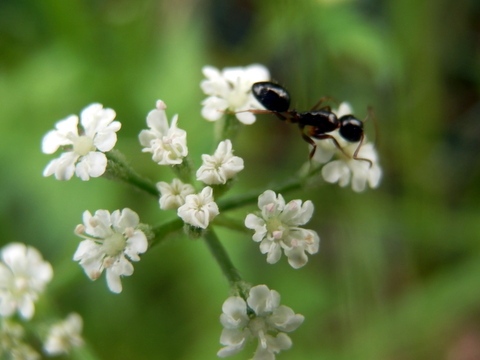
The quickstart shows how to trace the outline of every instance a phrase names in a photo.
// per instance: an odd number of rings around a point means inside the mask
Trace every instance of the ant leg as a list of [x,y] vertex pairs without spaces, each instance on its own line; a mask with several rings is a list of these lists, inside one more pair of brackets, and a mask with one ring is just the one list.
[[372,168],[373,164],[374,163],[370,160],[365,158],[362,158],[358,157],[358,154],[361,147],[363,143],[364,137],[363,133],[362,136],[359,142],[359,144],[356,149],[352,157],[353,157],[354,160],[365,161],[369,163],[369,168]]
[[319,140],[330,139],[334,142],[335,147],[337,147],[346,157],[350,157],[349,156],[344,150],[338,142],[332,135],[326,134],[310,134],[310,135]]
[[326,106],[320,107],[321,104],[327,101],[331,101],[337,104],[338,106],[338,102],[333,98],[329,96],[325,96],[321,98],[320,99],[315,105],[314,105],[310,111],[323,110],[330,112],[331,112],[331,108],[330,106]]
[[288,116],[282,114],[282,113],[274,111],[268,110],[261,110],[254,109],[250,110],[244,110],[233,112],[235,111],[220,111],[226,114],[235,114],[244,112],[248,112],[256,114],[274,114],[281,120],[287,120],[288,118]]
[[316,151],[317,147],[316,143],[308,136],[302,131],[301,130],[301,135],[304,140],[311,145],[312,145],[313,149],[311,151],[309,155],[309,159],[310,161],[313,157]]
[[377,147],[379,142],[379,132],[378,123],[376,119],[375,114],[373,110],[373,107],[369,106],[368,109],[368,113],[366,117],[363,121],[364,122],[368,120],[370,118],[372,119],[374,124],[375,138],[374,143],[375,147]]

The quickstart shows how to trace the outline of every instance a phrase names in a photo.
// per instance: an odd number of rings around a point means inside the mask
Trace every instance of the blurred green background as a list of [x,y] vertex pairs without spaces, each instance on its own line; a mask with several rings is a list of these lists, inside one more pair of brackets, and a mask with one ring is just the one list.
[[[148,154],[142,154],[137,136],[157,98],[167,102],[169,118],[178,113],[180,127],[187,130],[190,153],[198,166],[201,154],[213,151],[212,124],[200,118],[202,67],[208,64],[219,68],[261,63],[270,69],[272,77],[290,90],[296,109],[309,109],[322,95],[350,101],[361,119],[372,105],[380,128],[376,136],[371,122],[366,126],[370,139],[377,138],[384,177],[379,189],[358,194],[329,183],[285,195],[285,199],[310,199],[316,204],[315,218],[306,226],[319,232],[322,250],[301,270],[290,269],[285,258],[275,265],[268,265],[250,236],[218,228],[221,239],[244,278],[254,284],[265,284],[281,293],[283,303],[306,316],[306,321],[292,336],[293,348],[279,355],[279,359],[386,360],[433,359],[463,360],[480,358],[480,190],[479,143],[480,3],[474,0],[381,1],[377,0],[261,0],[160,1],[156,0],[0,0],[0,245],[17,240],[37,247],[54,267],[55,276],[48,293],[59,316],[77,310],[85,320],[84,336],[101,359],[214,359],[219,347],[221,305],[228,295],[228,284],[202,242],[176,236],[149,251],[135,267],[134,275],[123,280],[124,290],[119,296],[108,292],[104,277],[92,283],[71,259],[80,239],[72,233],[84,210],[132,208],[145,223],[156,224],[176,215],[158,210],[158,200],[102,178],[83,183],[77,177],[65,183],[42,177],[43,168],[52,157],[40,152],[41,139],[54,123],[96,101],[116,110],[122,125],[117,146],[141,173],[156,181],[172,179],[169,169],[155,165]],[[246,167],[232,193],[265,186],[271,181],[285,179],[305,162],[309,153],[296,128],[268,116],[259,117],[255,125],[243,128],[235,143],[236,154],[244,158]],[[257,206],[253,205],[235,211],[240,220]],[[251,358],[252,348],[231,359]]]

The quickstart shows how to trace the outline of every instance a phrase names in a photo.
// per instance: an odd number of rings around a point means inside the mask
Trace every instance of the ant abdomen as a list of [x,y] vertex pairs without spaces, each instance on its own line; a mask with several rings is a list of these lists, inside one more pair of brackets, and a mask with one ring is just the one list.
[[266,109],[276,113],[287,112],[290,106],[290,97],[288,92],[284,88],[277,84],[270,82],[258,82],[253,84],[252,88],[252,92],[254,96]]

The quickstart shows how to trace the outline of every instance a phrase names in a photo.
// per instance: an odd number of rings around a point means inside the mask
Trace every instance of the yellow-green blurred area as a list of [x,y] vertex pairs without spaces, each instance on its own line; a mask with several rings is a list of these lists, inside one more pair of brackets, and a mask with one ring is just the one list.
[[[291,335],[294,347],[278,355],[278,359],[381,360],[439,359],[457,360],[480,359],[480,106],[479,97],[480,57],[480,2],[473,0],[413,0],[391,1],[369,0],[261,0],[160,1],[156,0],[0,0],[0,245],[18,241],[37,247],[54,268],[55,276],[46,293],[53,306],[44,299],[38,304],[36,316],[46,316],[42,309],[63,317],[75,310],[84,318],[84,336],[91,349],[100,359],[215,359],[219,347],[221,305],[229,294],[228,284],[203,241],[175,235],[148,251],[137,264],[133,275],[123,279],[123,292],[117,296],[108,291],[104,276],[92,283],[72,257],[80,240],[72,232],[86,210],[132,208],[144,223],[157,224],[177,216],[174,211],[160,211],[157,198],[102,178],[84,182],[77,178],[64,182],[41,176],[45,165],[56,156],[41,154],[41,138],[56,122],[96,101],[115,110],[122,124],[116,148],[123,152],[137,171],[154,181],[169,181],[174,177],[169,168],[156,165],[138,144],[138,132],[146,127],[145,118],[157,99],[165,100],[169,117],[179,113],[179,127],[186,129],[190,154],[197,167],[201,162],[201,154],[214,151],[213,124],[200,118],[202,67],[207,64],[219,68],[259,63],[267,65],[274,79],[289,89],[295,109],[309,110],[323,95],[351,102],[359,119],[366,117],[368,105],[373,107],[379,131],[369,119],[365,129],[370,140],[376,140],[384,174],[380,188],[360,193],[318,180],[318,185],[284,195],[286,199],[311,199],[315,205],[315,216],[306,227],[318,231],[322,248],[303,269],[293,270],[284,259],[270,266],[248,234],[218,227],[218,235],[244,278],[254,285],[265,284],[281,293],[282,303],[307,317],[303,325]],[[235,153],[246,162],[235,187],[224,197],[288,178],[308,160],[308,148],[294,125],[280,122],[275,116],[258,115],[256,124],[242,128],[234,143]],[[240,219],[257,208],[255,204],[237,209],[229,216]],[[255,348],[250,347],[231,359],[250,359]]]

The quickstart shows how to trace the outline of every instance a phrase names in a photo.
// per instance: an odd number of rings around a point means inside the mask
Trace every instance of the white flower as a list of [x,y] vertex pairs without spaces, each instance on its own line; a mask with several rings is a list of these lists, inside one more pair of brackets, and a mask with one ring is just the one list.
[[106,210],[97,210],[93,217],[89,211],[83,212],[83,219],[84,225],[78,225],[75,231],[77,235],[86,239],[80,243],[74,255],[73,259],[81,265],[90,279],[96,280],[106,268],[107,285],[112,292],[117,293],[122,292],[122,287],[120,276],[130,276],[133,272],[133,266],[129,260],[134,261],[140,261],[139,254],[144,253],[148,249],[148,244],[146,236],[141,230],[137,229],[139,222],[139,218],[137,214],[128,208],[121,210],[116,210],[111,214]]
[[251,92],[252,85],[256,82],[270,80],[270,75],[268,69],[262,65],[258,64],[253,64],[246,67],[236,67],[224,68],[221,72],[216,68],[209,66],[203,67],[202,72],[207,79],[201,82],[201,87],[204,93],[209,96],[203,102],[202,116],[209,121],[215,121],[223,116],[223,112],[227,110],[237,112],[236,116],[239,121],[245,124],[251,124],[255,122],[255,114],[248,112],[238,112],[242,111],[256,109],[264,109],[254,97]]
[[296,330],[304,321],[303,315],[295,314],[291,308],[280,304],[280,294],[274,290],[270,290],[266,285],[259,285],[251,288],[246,302],[243,298],[236,296],[230,297],[223,303],[220,321],[224,328],[219,342],[226,347],[219,350],[217,355],[222,358],[236,354],[243,349],[248,340],[258,338],[258,345],[253,360],[275,360],[275,354],[288,349],[292,346],[292,341],[286,333]]
[[212,188],[207,186],[198,194],[191,194],[186,196],[185,200],[185,204],[179,207],[177,213],[180,218],[186,223],[198,228],[206,229],[211,221],[220,213],[217,205],[214,201]]
[[224,184],[236,174],[244,168],[243,159],[233,155],[232,143],[227,138],[227,140],[220,142],[213,156],[204,154],[202,156],[203,164],[198,170],[196,174],[198,180],[210,185]]
[[38,298],[39,294],[43,292],[46,285],[53,277],[53,271],[50,263],[44,261],[40,252],[36,249],[21,243],[12,243],[7,245],[2,249],[1,256],[3,262],[0,262],[0,315],[6,317],[10,316],[17,311],[25,319],[30,319],[34,313],[34,303]]
[[[329,162],[322,169],[322,176],[327,182],[336,183],[343,187],[348,185],[351,180],[352,189],[357,192],[365,190],[367,182],[372,189],[378,187],[383,172],[378,164],[378,157],[375,149],[372,143],[363,143],[358,153],[358,158],[371,160],[372,164],[363,160],[357,160],[346,156],[339,152],[338,155],[340,159]],[[342,149],[349,154],[354,154],[358,145],[356,142]]]
[[9,360],[39,360],[40,356],[29,344],[24,343],[23,339],[25,336],[25,329],[18,323],[11,321],[10,319],[2,318],[0,324],[0,359]]
[[98,177],[104,174],[107,166],[107,159],[104,153],[110,151],[116,143],[117,139],[116,132],[120,129],[121,125],[119,121],[113,121],[116,115],[114,110],[110,109],[103,109],[102,104],[94,103],[85,108],[81,113],[80,117],[80,128],[78,124],[79,120],[76,115],[72,115],[56,123],[56,130],[49,131],[44,137],[42,143],[42,152],[49,154],[55,153],[61,147],[65,152],[58,158],[51,161],[44,170],[43,176],[51,176],[53,173],[58,180],[67,180],[71,179],[74,173],[81,179],[85,181],[92,177]]
[[173,209],[177,209],[185,203],[185,199],[187,195],[194,194],[196,189],[190,184],[185,184],[180,180],[175,178],[172,182],[172,185],[165,182],[158,182],[157,187],[161,194],[159,201],[160,207],[163,210]]
[[186,141],[186,132],[177,127],[178,115],[175,115],[172,119],[170,128],[165,111],[166,107],[164,101],[158,100],[156,106],[157,108],[149,112],[147,116],[147,124],[150,129],[141,131],[139,135],[139,141],[144,147],[142,151],[152,153],[152,159],[160,165],[176,165],[182,163],[183,158],[187,156],[188,152]]
[[83,345],[83,340],[80,335],[83,327],[83,321],[80,315],[76,313],[69,314],[65,320],[58,322],[51,326],[46,340],[44,346],[44,351],[50,356],[55,356],[69,353],[72,347],[78,347]]
[[247,228],[255,230],[253,240],[260,243],[260,250],[263,254],[267,254],[267,263],[274,264],[279,260],[283,249],[290,265],[294,268],[299,268],[307,264],[308,258],[305,252],[312,254],[317,253],[319,249],[319,236],[315,231],[303,229],[297,226],[306,224],[310,219],[313,213],[314,207],[312,201],[307,201],[302,204],[302,200],[293,200],[286,204],[284,199],[281,194],[276,195],[272,190],[268,190],[259,196],[258,201],[258,205],[261,211],[260,216],[252,214],[246,215],[245,224]]
[[[372,189],[378,187],[382,176],[382,171],[378,163],[378,156],[373,144],[368,142],[366,136],[357,154],[357,159],[353,158],[354,152],[358,150],[359,142],[347,142],[340,134],[338,130],[333,131],[335,132],[328,133],[336,139],[342,150],[339,149],[332,140],[326,139],[316,141],[317,149],[312,159],[322,164],[331,161],[322,168],[322,175],[326,182],[337,183],[344,188],[351,182],[353,191],[360,192],[365,190],[367,182]],[[352,113],[352,109],[348,103],[344,102],[340,104],[338,111],[333,111],[338,118]],[[337,160],[330,161],[334,154]],[[367,159],[369,162],[361,159]]]

